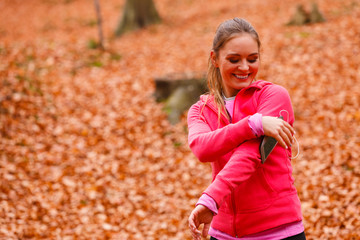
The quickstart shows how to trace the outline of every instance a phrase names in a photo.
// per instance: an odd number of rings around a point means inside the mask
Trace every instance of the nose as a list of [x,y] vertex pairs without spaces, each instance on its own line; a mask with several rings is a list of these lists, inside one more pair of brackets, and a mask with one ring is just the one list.
[[245,62],[243,61],[239,63],[238,69],[242,71],[246,71],[250,68],[249,67],[246,61]]

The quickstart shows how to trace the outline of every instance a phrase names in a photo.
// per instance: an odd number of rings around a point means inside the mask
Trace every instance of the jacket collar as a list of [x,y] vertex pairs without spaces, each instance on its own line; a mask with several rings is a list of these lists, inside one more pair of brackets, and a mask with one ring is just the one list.
[[[244,88],[240,90],[238,94],[241,92],[244,92],[250,89],[257,89],[259,90],[263,88],[264,86],[271,85],[272,83],[262,80],[257,80],[247,87]],[[210,95],[202,95],[201,94],[200,99],[204,104],[215,104],[214,100],[214,96]]]

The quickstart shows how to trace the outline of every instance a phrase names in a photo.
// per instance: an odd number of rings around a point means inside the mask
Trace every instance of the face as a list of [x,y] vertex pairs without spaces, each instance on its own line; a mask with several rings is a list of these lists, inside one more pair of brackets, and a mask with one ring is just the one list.
[[222,77],[224,94],[226,97],[230,97],[234,96],[243,88],[248,86],[252,83],[256,76],[260,65],[259,56],[259,49],[256,40],[249,34],[245,33],[237,36],[228,41],[219,51],[217,55],[212,50],[211,54],[211,58],[214,66],[219,68]]

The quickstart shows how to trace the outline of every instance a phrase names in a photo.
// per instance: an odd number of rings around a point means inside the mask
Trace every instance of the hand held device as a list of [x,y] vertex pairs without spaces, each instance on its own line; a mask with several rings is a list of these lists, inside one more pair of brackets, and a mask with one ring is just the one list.
[[[275,147],[277,143],[277,141],[275,138],[268,136],[264,136],[261,142],[260,147],[261,162],[262,164],[266,161],[267,157],[268,157]],[[283,117],[281,115],[279,118],[283,119]]]

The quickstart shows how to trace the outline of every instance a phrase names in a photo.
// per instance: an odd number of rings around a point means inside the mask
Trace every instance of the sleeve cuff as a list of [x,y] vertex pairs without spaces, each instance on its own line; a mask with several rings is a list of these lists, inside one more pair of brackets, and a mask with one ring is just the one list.
[[213,212],[214,215],[217,215],[218,213],[218,209],[215,200],[211,197],[205,193],[199,198],[199,199],[196,205],[202,205],[206,207]]
[[255,113],[255,114],[249,117],[248,120],[249,127],[250,127],[256,137],[260,137],[260,136],[264,135],[263,127],[262,122],[262,114],[258,113]]

